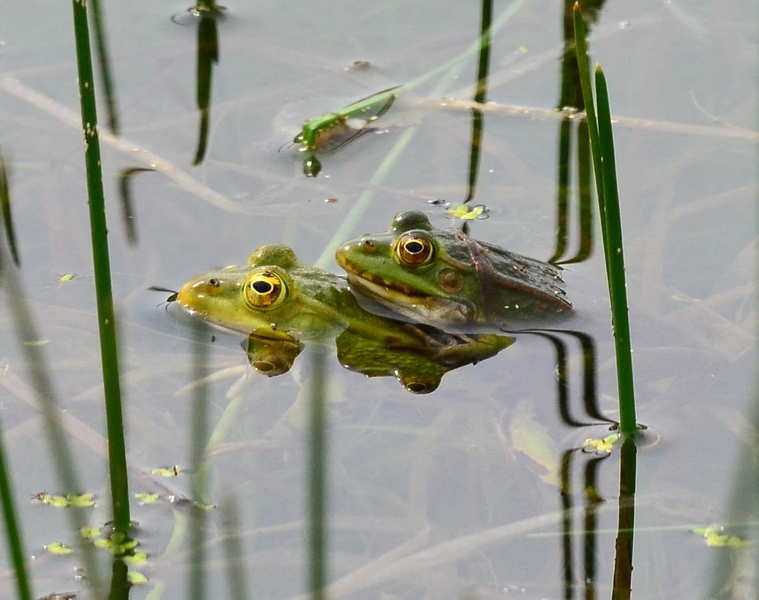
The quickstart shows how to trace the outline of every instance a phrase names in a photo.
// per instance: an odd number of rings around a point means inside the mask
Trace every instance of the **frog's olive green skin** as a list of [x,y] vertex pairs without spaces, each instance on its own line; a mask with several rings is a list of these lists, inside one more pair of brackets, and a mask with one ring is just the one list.
[[258,249],[244,267],[233,267],[212,271],[189,281],[180,289],[176,300],[180,306],[195,316],[216,326],[250,335],[245,348],[252,366],[260,372],[271,376],[287,372],[302,348],[302,341],[323,343],[336,336],[338,358],[343,366],[370,376],[395,375],[410,392],[427,393],[436,389],[443,375],[450,370],[491,357],[514,342],[513,338],[500,335],[452,335],[433,328],[415,325],[369,313],[360,306],[341,278],[319,269],[302,265],[288,246],[268,245]]
[[281,338],[290,336],[302,341],[311,341],[335,335],[347,327],[349,321],[343,313],[352,311],[356,302],[341,278],[322,270],[309,267],[301,263],[290,248],[282,245],[266,245],[259,248],[244,266],[233,266],[209,272],[187,282],[180,290],[177,297],[178,304],[195,316],[215,326],[247,334],[258,333],[267,337]]
[[546,263],[510,252],[493,245],[477,241],[460,231],[435,229],[426,215],[416,210],[396,214],[387,233],[367,234],[343,244],[336,252],[336,261],[347,272],[349,284],[363,294],[406,316],[440,326],[480,323],[508,324],[529,322],[541,318],[572,313],[572,307],[566,297],[559,269]]

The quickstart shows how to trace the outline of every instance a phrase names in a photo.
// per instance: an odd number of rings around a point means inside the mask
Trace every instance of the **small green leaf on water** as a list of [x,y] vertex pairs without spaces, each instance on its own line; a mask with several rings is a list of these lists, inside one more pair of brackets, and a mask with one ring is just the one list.
[[693,533],[704,537],[708,546],[713,547],[731,547],[736,548],[749,546],[752,542],[739,537],[725,534],[723,528],[715,525],[711,525],[706,527],[693,529]]
[[130,584],[135,585],[146,584],[149,580],[144,574],[134,571],[129,571],[127,574],[127,579]]
[[470,207],[464,204],[450,207],[446,210],[447,215],[451,218],[465,220],[483,219],[488,217],[488,210],[485,206],[481,205]]
[[620,439],[620,433],[614,433],[602,439],[586,439],[584,443],[584,450],[589,452],[594,451],[598,454],[611,453],[615,442]]
[[85,526],[80,529],[80,537],[86,540],[97,538],[100,534],[100,529],[97,527],[91,527]]
[[96,547],[104,549],[108,549],[111,547],[111,543],[109,540],[102,538],[96,538],[93,543]]
[[61,274],[58,280],[60,284],[61,283],[65,283],[71,281],[77,275],[74,273],[70,273],[68,274]]
[[73,548],[69,547],[62,543],[58,542],[54,542],[43,547],[51,554],[56,555],[67,555],[73,553]]
[[212,510],[216,508],[216,504],[214,504],[195,503],[195,507],[201,510],[208,511]]
[[68,494],[66,498],[70,506],[77,507],[87,507],[94,506],[94,493],[85,493],[83,494]]
[[69,501],[65,497],[58,495],[46,495],[45,499],[47,504],[51,504],[53,506],[57,508],[67,508],[69,505]]
[[132,555],[124,556],[123,559],[126,563],[138,565],[145,564],[147,560],[147,554],[141,551],[135,553]]
[[156,502],[160,497],[160,493],[149,494],[151,493],[136,493],[135,496],[142,504],[151,504]]
[[180,466],[174,465],[173,467],[163,468],[155,468],[151,470],[152,474],[159,475],[166,478],[176,477],[180,473],[184,470]]

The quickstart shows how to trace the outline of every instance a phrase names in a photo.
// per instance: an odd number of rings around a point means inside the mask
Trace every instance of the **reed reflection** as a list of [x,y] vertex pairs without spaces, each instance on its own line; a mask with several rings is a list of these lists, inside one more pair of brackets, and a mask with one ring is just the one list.
[[[566,0],[564,4],[563,24],[564,44],[561,66],[561,87],[557,109],[565,114],[559,125],[559,135],[557,177],[557,230],[555,250],[548,262],[555,264],[570,264],[584,261],[591,255],[593,247],[593,218],[590,175],[591,171],[589,139],[585,116],[577,118],[578,113],[582,113],[585,107],[580,84],[580,77],[574,40],[573,15],[574,0]],[[582,13],[588,27],[596,21],[605,0],[592,0],[582,4]],[[567,256],[570,229],[569,216],[571,212],[577,215],[577,229],[578,233],[577,250],[574,255]],[[572,211],[572,160],[573,136],[576,140],[577,194],[577,208]]]
[[206,152],[208,136],[211,101],[213,66],[219,59],[219,50],[217,20],[222,14],[214,1],[200,0],[194,10],[199,19],[198,25],[197,80],[196,102],[200,115],[200,121],[198,143],[193,164],[198,166],[203,160]]
[[[584,600],[597,598],[597,517],[600,507],[605,501],[597,483],[601,464],[614,464],[607,460],[613,453],[618,453],[620,466],[618,524],[612,598],[629,598],[631,589],[635,491],[637,450],[635,438],[625,438],[618,450],[606,449],[593,452],[593,446],[567,448],[562,454],[560,473],[559,501],[564,514],[562,525],[563,597],[567,600],[574,598],[581,588]],[[582,428],[602,424],[610,424],[609,430],[616,431],[619,423],[600,412],[596,380],[596,352],[593,337],[584,332],[566,330],[556,331],[533,331],[520,334],[535,335],[547,340],[554,348],[557,379],[556,402],[559,415],[564,425],[574,428]],[[569,383],[570,352],[563,336],[574,338],[579,344],[582,355],[582,389],[580,402],[573,400]],[[585,504],[583,521],[579,526],[572,521],[576,494],[573,490],[572,480],[577,460],[582,471],[582,492]],[[575,553],[573,545],[577,539],[581,540],[583,577],[578,578],[575,573]],[[583,413],[593,421],[577,418],[576,413]]]
[[141,173],[154,171],[154,169],[138,167],[132,167],[121,170],[119,176],[119,196],[122,209],[122,218],[126,234],[127,241],[130,246],[136,246],[138,241],[137,230],[137,222],[132,199],[132,183],[134,176]]
[[[476,88],[474,99],[475,103],[484,104],[486,101],[490,60],[490,54],[492,43],[491,29],[493,0],[483,0],[480,37],[480,47]],[[468,187],[467,195],[463,202],[465,204],[471,201],[475,196],[480,162],[480,154],[484,124],[484,116],[482,111],[476,108],[472,108],[472,132],[471,136]],[[463,229],[467,234],[468,223],[464,222]]]

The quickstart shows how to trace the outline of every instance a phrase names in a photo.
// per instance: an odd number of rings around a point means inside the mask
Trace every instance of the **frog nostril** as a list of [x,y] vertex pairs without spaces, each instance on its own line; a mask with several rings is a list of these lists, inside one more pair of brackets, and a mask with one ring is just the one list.
[[365,251],[369,252],[373,252],[375,248],[375,247],[374,243],[370,240],[363,240],[362,245],[362,249]]
[[208,281],[208,285],[214,288],[216,288],[220,287],[220,282],[218,279],[214,278],[213,278]]

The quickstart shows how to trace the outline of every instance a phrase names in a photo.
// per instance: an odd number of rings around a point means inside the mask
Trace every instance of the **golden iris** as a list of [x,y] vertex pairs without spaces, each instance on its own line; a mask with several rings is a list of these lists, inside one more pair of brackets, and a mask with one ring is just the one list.
[[396,245],[395,251],[398,258],[403,265],[414,268],[428,264],[432,259],[434,252],[432,242],[424,235],[417,233],[407,233],[400,238]]
[[284,281],[277,274],[272,271],[264,268],[263,270],[254,272],[249,275],[243,286],[243,295],[246,305],[253,309],[265,309],[272,308],[285,296],[286,288]]

